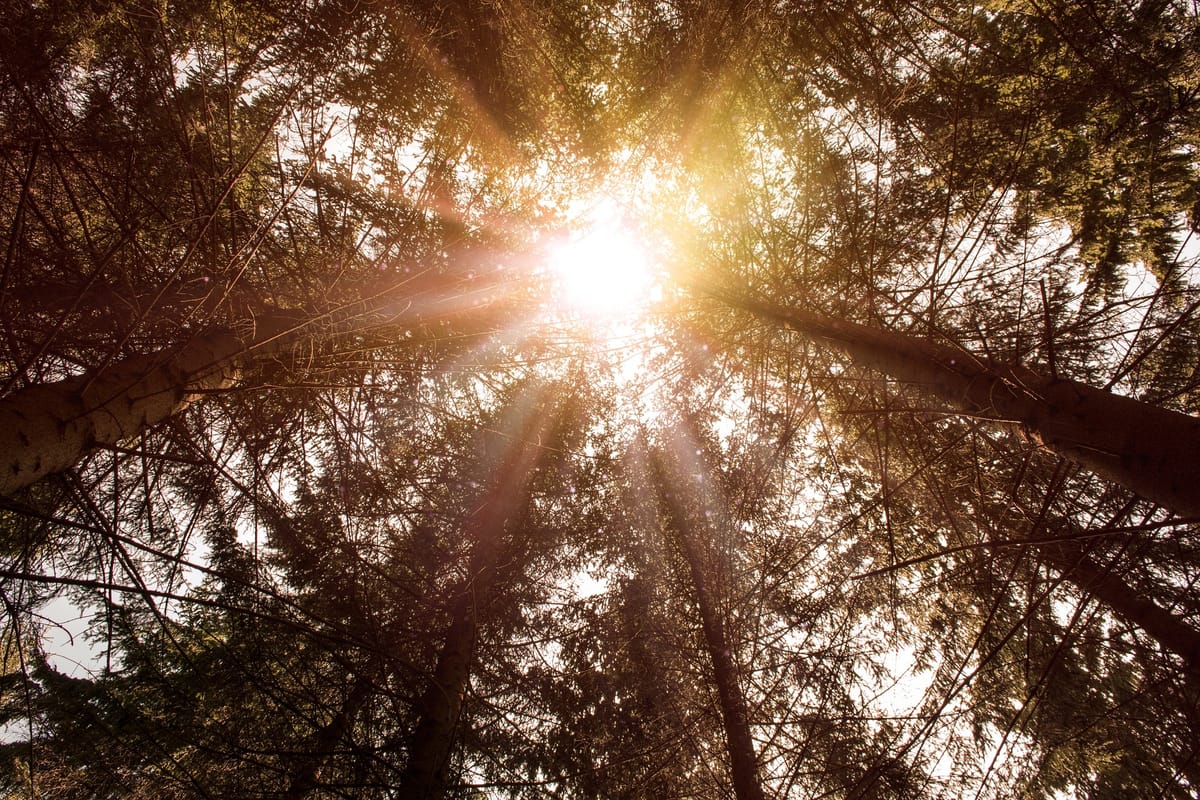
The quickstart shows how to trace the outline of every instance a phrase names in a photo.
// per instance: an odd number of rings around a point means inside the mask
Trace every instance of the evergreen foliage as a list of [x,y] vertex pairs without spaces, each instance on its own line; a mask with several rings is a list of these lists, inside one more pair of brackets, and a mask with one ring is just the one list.
[[[667,0],[314,0],[29,2],[0,19],[0,436],[6,493],[0,501],[0,797],[818,798],[1186,798],[1200,793],[1200,420],[1200,17],[1191,2],[793,2]],[[660,296],[641,314],[602,322],[562,308],[551,262],[605,202],[643,238]]]

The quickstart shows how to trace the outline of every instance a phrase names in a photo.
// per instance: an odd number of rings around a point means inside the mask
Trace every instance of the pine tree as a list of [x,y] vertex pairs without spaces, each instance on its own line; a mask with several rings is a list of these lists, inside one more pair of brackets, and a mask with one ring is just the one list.
[[[0,551],[6,651],[0,685],[4,793],[54,797],[151,796],[978,797],[1191,797],[1197,784],[1197,474],[1196,19],[1185,3],[905,3],[487,2],[267,3],[31,5],[0,31],[0,215],[7,235],[0,278]],[[558,244],[578,234],[577,208],[620,201],[661,267],[661,301],[624,331],[554,306]],[[48,617],[69,600],[87,614],[95,664],[70,674]]]

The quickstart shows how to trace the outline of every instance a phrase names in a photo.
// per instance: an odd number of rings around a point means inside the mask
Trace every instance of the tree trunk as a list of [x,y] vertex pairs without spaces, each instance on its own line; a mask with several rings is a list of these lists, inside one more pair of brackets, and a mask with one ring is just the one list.
[[497,310],[509,302],[500,283],[484,281],[469,286],[436,276],[432,278],[381,281],[380,287],[368,288],[360,299],[310,319],[283,312],[265,313],[249,321],[254,331],[245,337],[225,329],[198,336],[179,348],[127,358],[90,373],[19,390],[0,401],[0,496],[9,495],[50,474],[71,467],[93,448],[113,445],[144,432],[181,411],[206,394],[236,387],[243,369],[256,359],[284,354],[313,341],[389,327],[407,331],[426,322],[452,319],[471,323],[458,336],[489,329]]
[[1071,541],[1046,543],[1038,547],[1041,558],[1060,572],[1064,578],[1085,594],[1093,596],[1128,624],[1143,631],[1167,650],[1181,657],[1188,673],[1195,680],[1200,678],[1200,632],[1185,623],[1152,601],[1139,597],[1134,589],[1119,577],[1093,560],[1079,543]]
[[661,452],[654,452],[654,477],[667,508],[670,528],[675,534],[679,548],[688,566],[698,608],[707,650],[711,659],[727,743],[734,791],[737,800],[763,800],[764,796],[759,779],[757,762],[749,726],[749,712],[738,680],[737,671],[725,633],[717,598],[710,581],[699,542],[687,507],[696,505],[680,495],[682,481],[667,479],[670,474]]
[[449,789],[447,770],[455,741],[457,725],[468,685],[481,613],[489,600],[496,582],[501,555],[509,538],[505,536],[506,525],[521,514],[527,499],[526,486],[543,452],[542,443],[555,421],[554,415],[539,408],[533,411],[513,440],[497,469],[495,483],[467,524],[469,537],[474,541],[467,577],[457,591],[451,613],[451,618],[430,684],[417,704],[418,720],[409,742],[407,763],[399,781],[399,797],[426,800],[444,797]]
[[350,730],[356,717],[370,695],[372,681],[364,674],[360,674],[357,678],[341,707],[331,720],[316,732],[311,752],[305,755],[293,773],[289,786],[284,795],[285,800],[301,800],[317,787],[322,770],[333,754],[334,749]]
[[1022,366],[990,366],[966,351],[918,337],[884,331],[800,309],[787,309],[752,297],[713,292],[721,300],[788,327],[809,338],[836,347],[859,364],[931,392],[962,413],[1015,425],[1030,439],[1104,477],[1179,514],[1200,517],[1200,419],[1066,379],[1044,376]]
[[179,412],[205,393],[228,389],[237,383],[241,371],[240,355],[246,350],[243,341],[226,331],[199,337],[177,351],[129,358],[90,374],[24,389],[0,401],[0,450],[4,460],[0,466],[0,495],[8,495],[52,473],[71,467],[91,448],[113,444],[140,433]]
[[426,800],[445,796],[448,786],[447,771],[455,739],[455,732],[469,678],[478,621],[476,614],[476,591],[485,595],[490,587],[485,585],[491,576],[480,573],[474,576],[459,593],[430,684],[417,704],[419,718],[409,742],[407,763],[399,781],[399,797]]

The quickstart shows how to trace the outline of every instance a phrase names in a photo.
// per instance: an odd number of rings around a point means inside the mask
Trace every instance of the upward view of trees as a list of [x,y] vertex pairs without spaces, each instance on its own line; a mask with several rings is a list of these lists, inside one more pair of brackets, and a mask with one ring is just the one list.
[[[1200,9],[1190,2],[836,2],[533,0],[108,1],[19,4],[0,19],[0,601],[0,794],[5,797],[736,798],[1189,798],[1200,792],[1200,54]],[[654,289],[600,315],[569,306],[554,265],[569,254],[612,284],[628,251],[570,251],[600,210],[647,256]]]

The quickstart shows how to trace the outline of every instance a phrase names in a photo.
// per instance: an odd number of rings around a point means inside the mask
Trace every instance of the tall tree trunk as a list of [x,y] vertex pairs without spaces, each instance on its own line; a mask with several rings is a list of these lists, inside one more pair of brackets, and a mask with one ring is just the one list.
[[1187,672],[1194,681],[1200,679],[1200,632],[1188,625],[1154,602],[1138,596],[1136,590],[1118,576],[1096,562],[1079,542],[1063,541],[1040,545],[1037,549],[1041,559],[1059,571],[1065,579],[1085,594],[1093,596],[1128,624],[1141,630],[1167,650],[1181,657]]
[[491,588],[487,584],[495,570],[486,573],[477,573],[459,593],[430,684],[417,704],[418,720],[409,741],[407,763],[399,781],[399,797],[424,800],[443,797],[449,788],[447,771],[454,744],[457,725],[470,674],[478,621],[476,609]]
[[204,393],[228,389],[238,382],[245,343],[229,332],[221,332],[198,337],[179,350],[129,358],[94,373],[21,390],[0,402],[0,490],[0,495],[8,495],[52,473],[71,467],[92,447],[115,444],[152,427],[187,407]]
[[249,322],[253,332],[243,336],[227,329],[196,336],[183,346],[120,360],[93,372],[47,384],[31,386],[0,399],[0,496],[8,495],[52,473],[69,468],[94,448],[113,445],[146,431],[183,410],[203,395],[236,387],[243,370],[255,360],[289,353],[316,340],[388,327],[405,330],[433,320],[469,320],[468,335],[480,328],[487,330],[507,301],[501,283],[458,284],[437,277],[423,280],[389,280],[365,291],[359,300],[309,319],[282,312],[260,315]]
[[451,611],[451,620],[429,685],[417,704],[418,720],[409,741],[408,760],[399,781],[399,795],[404,798],[427,800],[444,797],[449,789],[447,770],[456,738],[456,730],[470,676],[481,613],[487,604],[497,580],[500,558],[511,537],[505,537],[506,525],[521,514],[527,502],[526,486],[543,452],[542,444],[555,422],[555,414],[536,407],[513,439],[508,451],[497,468],[493,487],[468,522],[467,531],[473,543],[467,577],[457,591]]
[[768,320],[780,323],[807,337],[839,349],[859,364],[929,391],[963,413],[1014,425],[1032,440],[1098,474],[1182,515],[1200,516],[1200,419],[1067,379],[1044,376],[1020,365],[990,366],[964,350],[922,338],[880,330],[801,309],[785,308],[751,296],[713,291],[719,299]]
[[681,553],[688,566],[706,645],[712,664],[729,754],[734,791],[737,800],[763,800],[764,796],[758,776],[758,767],[749,726],[749,712],[738,680],[737,671],[726,636],[716,594],[710,580],[700,542],[687,506],[695,507],[694,498],[681,498],[682,482],[666,477],[679,472],[670,470],[662,453],[657,450],[654,454],[654,477],[667,508],[670,528],[674,533]]

